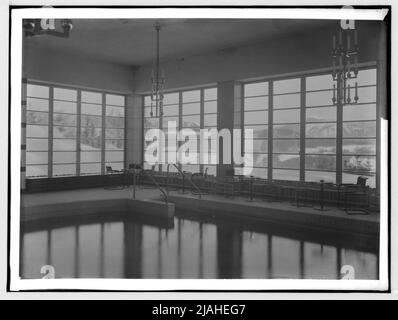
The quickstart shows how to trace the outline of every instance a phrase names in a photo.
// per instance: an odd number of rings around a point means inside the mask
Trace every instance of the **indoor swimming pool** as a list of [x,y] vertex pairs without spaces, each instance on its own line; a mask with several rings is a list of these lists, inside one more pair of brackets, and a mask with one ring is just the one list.
[[279,225],[269,222],[245,222],[235,219],[220,217],[193,216],[185,213],[177,213],[173,220],[164,220],[136,217],[132,213],[106,214],[42,220],[22,224],[21,237],[20,276],[25,279],[32,279],[44,277],[40,272],[43,265],[54,266],[55,278],[164,278],[205,279],[226,278],[290,279],[342,279],[341,268],[346,265],[354,267],[356,279],[378,279],[378,241],[376,237],[332,233],[320,230],[301,229],[296,226]]

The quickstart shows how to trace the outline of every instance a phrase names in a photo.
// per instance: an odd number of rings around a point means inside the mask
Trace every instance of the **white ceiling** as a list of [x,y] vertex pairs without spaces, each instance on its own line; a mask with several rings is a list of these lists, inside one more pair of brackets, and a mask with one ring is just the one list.
[[[254,19],[158,19],[162,27],[160,34],[160,54],[162,60],[175,59],[258,42],[263,42],[277,37],[292,36],[308,32],[337,23],[336,21],[328,20],[296,20]],[[145,65],[154,61],[156,49],[156,33],[154,26],[156,21],[152,19],[74,19],[71,33],[69,38],[62,38],[46,35],[25,38],[27,47],[37,48],[54,51],[61,51],[67,54],[85,56],[93,59],[134,66]]]

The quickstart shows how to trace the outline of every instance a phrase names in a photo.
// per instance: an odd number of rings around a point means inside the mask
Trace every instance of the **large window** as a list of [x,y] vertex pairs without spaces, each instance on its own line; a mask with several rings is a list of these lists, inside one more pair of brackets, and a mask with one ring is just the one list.
[[28,83],[27,88],[27,151],[26,155],[27,165],[27,177],[32,178],[100,174],[105,172],[105,165],[109,165],[116,169],[124,168],[124,119],[125,99],[123,95],[112,94]]
[[[208,129],[217,128],[217,88],[204,88],[199,89],[182,91],[168,93],[164,95],[163,114],[156,118],[156,113],[155,108],[152,108],[152,117],[151,114],[151,100],[150,96],[144,96],[144,135],[150,129],[162,129],[165,134],[164,148],[165,164],[161,165],[155,165],[154,170],[167,171],[167,164],[172,163],[180,162],[177,148],[185,142],[177,143],[176,148],[170,147],[168,143],[168,128],[172,121],[176,123],[176,127],[177,131],[181,129],[191,129],[199,136],[199,129],[204,128]],[[189,172],[204,172],[206,169],[208,174],[216,174],[216,166],[209,164],[193,164],[178,164],[181,170]],[[200,145],[198,142],[195,154],[198,163],[199,163],[199,153]],[[152,168],[144,159],[144,168],[148,169]],[[176,153],[170,160],[168,157],[169,152]],[[144,149],[145,152],[150,142],[144,142]],[[169,166],[169,171],[176,171],[175,166]]]
[[[318,74],[294,78],[280,79],[243,84],[243,120],[244,128],[253,128],[254,168],[251,174],[256,177],[289,180],[320,181],[332,182],[355,183],[359,175],[367,176],[370,187],[375,187],[376,165],[376,114],[377,110],[376,87],[376,68],[360,69],[357,80],[352,80],[350,96],[352,100],[355,95],[354,83],[358,82],[358,103],[346,105],[342,108],[339,121],[337,107],[332,103],[333,93],[333,82],[331,74]],[[340,161],[342,170],[337,168]]]

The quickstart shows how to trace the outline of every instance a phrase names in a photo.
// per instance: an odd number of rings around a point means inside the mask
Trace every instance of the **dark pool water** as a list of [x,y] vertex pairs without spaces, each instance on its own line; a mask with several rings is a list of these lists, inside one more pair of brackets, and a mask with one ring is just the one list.
[[305,229],[296,226],[278,225],[268,222],[243,222],[238,219],[190,216],[181,213],[171,221],[138,217],[131,213],[111,214],[107,215],[74,217],[25,223],[21,227],[21,258],[20,269],[22,278],[42,278],[40,271],[43,265],[53,265],[56,278],[259,278],[263,279],[278,278],[333,279],[342,278],[341,269],[345,264],[354,267],[356,279],[378,279],[378,269],[377,238],[346,234],[331,233],[326,231]]

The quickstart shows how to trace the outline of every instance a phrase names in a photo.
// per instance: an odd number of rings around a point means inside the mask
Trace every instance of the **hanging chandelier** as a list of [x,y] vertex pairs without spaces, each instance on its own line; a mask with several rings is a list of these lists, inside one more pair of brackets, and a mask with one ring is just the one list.
[[[159,117],[163,115],[163,109],[164,87],[165,81],[164,70],[160,71],[159,54],[159,35],[161,27],[159,23],[155,23],[155,29],[157,34],[156,47],[156,61],[155,70],[152,69],[151,78],[152,87],[151,98],[151,108],[150,115],[151,117],[156,116],[154,117]],[[155,109],[155,113],[154,115],[153,109]]]
[[[356,80],[353,88],[351,81],[358,78],[358,55],[359,51],[358,42],[358,34],[357,29],[353,29],[349,28],[345,29],[341,28],[338,35],[338,43],[336,43],[336,35],[333,35],[332,64],[332,77],[335,82],[333,85],[333,97],[332,99],[333,105],[340,105],[353,104],[357,103],[359,99],[358,94],[358,84]],[[351,91],[355,87],[353,97]]]

